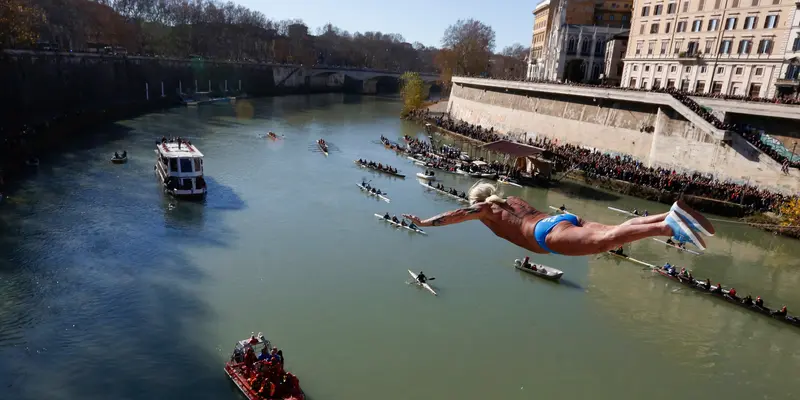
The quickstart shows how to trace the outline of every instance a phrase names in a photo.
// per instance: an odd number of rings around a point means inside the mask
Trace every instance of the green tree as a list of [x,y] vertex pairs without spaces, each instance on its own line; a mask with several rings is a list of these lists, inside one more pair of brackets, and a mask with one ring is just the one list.
[[39,25],[44,23],[45,19],[43,11],[36,5],[24,0],[0,0],[0,49],[18,45],[29,45],[34,43],[39,39],[38,30]]
[[426,85],[417,72],[405,72],[401,77],[401,93],[404,104],[402,112],[402,116],[405,116],[409,113],[422,107],[428,96]]

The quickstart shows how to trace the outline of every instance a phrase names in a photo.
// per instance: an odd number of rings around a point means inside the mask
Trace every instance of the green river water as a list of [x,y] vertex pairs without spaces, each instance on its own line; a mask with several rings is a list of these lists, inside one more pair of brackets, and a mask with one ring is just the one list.
[[[531,256],[534,260],[566,271],[562,283],[554,284],[513,269],[512,262],[527,253],[495,236],[479,222],[429,229],[427,237],[396,230],[374,218],[373,213],[412,213],[426,217],[460,206],[449,199],[424,190],[412,176],[421,169],[376,143],[380,135],[398,139],[405,134],[424,136],[420,125],[398,120],[400,104],[396,99],[319,95],[241,101],[237,104],[170,110],[111,125],[62,154],[42,160],[40,171],[0,206],[0,399],[239,399],[222,369],[235,342],[259,330],[285,351],[288,369],[296,373],[309,399],[674,399],[678,398],[791,399],[800,397],[795,379],[800,371],[800,331],[681,287],[634,264],[605,257]],[[718,235],[707,240],[709,250],[702,256],[680,254],[651,239],[631,245],[631,256],[653,263],[671,262],[747,294],[762,295],[769,306],[788,305],[790,313],[800,312],[800,243],[737,224],[717,222]],[[160,192],[153,174],[153,141],[162,136],[186,136],[204,153],[209,196],[202,204],[170,200]],[[554,190],[506,188],[505,194],[522,196],[539,209],[566,204],[585,218],[609,224],[625,220],[606,206],[664,211],[668,206],[586,189]],[[352,164],[358,157],[389,163],[408,175],[405,181],[372,174]],[[391,196],[391,205],[364,195],[355,185],[364,176]],[[426,271],[439,297],[407,284],[409,269]],[[441,173],[442,183],[465,191],[475,180]],[[128,150],[130,162],[114,166],[107,160],[115,150]],[[321,137],[332,143],[329,158],[315,151],[314,140]],[[275,142],[258,137],[271,130],[287,137]]]

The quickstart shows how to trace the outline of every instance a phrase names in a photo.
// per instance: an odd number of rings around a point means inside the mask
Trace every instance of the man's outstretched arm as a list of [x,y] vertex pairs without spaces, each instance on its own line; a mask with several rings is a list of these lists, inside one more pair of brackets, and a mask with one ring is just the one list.
[[479,203],[468,207],[446,212],[425,220],[421,220],[417,217],[413,215],[403,214],[403,216],[407,218],[419,226],[441,226],[455,224],[480,218],[485,211],[487,204],[483,203]]

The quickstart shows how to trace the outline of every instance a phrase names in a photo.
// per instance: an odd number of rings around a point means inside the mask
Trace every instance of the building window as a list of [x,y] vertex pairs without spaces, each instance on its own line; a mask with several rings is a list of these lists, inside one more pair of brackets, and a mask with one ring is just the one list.
[[637,81],[636,78],[630,78],[629,87],[635,88],[636,86]]
[[763,68],[761,67],[757,67],[755,70],[755,76],[761,76],[763,73]]
[[643,45],[643,42],[637,42],[635,53],[635,55],[639,55],[641,54],[641,50]]
[[685,73],[689,73],[691,72],[691,68],[690,66],[686,66],[685,69]]
[[644,24],[641,24],[640,29],[640,35],[644,34],[645,26]]
[[702,66],[700,69],[700,73],[703,74],[705,74],[707,72],[707,68],[706,66]]
[[693,20],[692,32],[700,32],[702,28],[702,20],[695,20],[694,22]]
[[644,68],[644,72],[649,72],[650,68],[650,66],[649,65],[645,65]]
[[705,82],[703,81],[699,81],[696,83],[695,92],[698,93],[704,93],[705,86]]
[[743,67],[736,67],[735,72],[736,75],[741,75],[743,71]]
[[752,2],[751,6],[753,7],[757,7],[759,4],[759,0],[752,0]]
[[576,51],[576,42],[574,37],[570,37],[568,42],[567,53],[570,54],[574,54]]
[[756,27],[757,17],[755,16],[749,16],[745,18],[744,27],[745,30],[751,30],[755,28]]
[[589,55],[590,49],[590,44],[589,40],[585,39],[584,39],[581,44],[581,54],[584,55]]
[[704,4],[705,0],[699,0],[698,5],[697,11],[703,11],[704,7]]
[[705,54],[707,55],[712,53],[713,43],[714,45],[714,40],[712,39],[707,39],[705,44],[705,48],[704,53]]
[[[615,16],[612,14],[613,15],[609,15],[609,21],[613,21],[615,20]],[[622,17],[626,17],[628,16],[624,16]]]
[[793,51],[795,52],[800,50],[800,36],[798,36],[798,37],[794,39],[792,50]]
[[721,43],[719,51],[720,54],[730,54],[732,45],[732,40],[723,40]]
[[726,21],[725,30],[735,30],[736,28],[737,22],[737,18],[735,17],[729,17],[731,18],[727,18]]
[[648,48],[647,53],[648,55],[652,55],[653,53],[655,43],[654,42],[650,42],[649,44],[648,42]]
[[669,79],[667,82],[667,88],[670,89],[674,88],[675,86],[675,80],[673,79]]
[[662,14],[663,6],[664,5],[659,4],[654,7],[654,11],[652,15],[657,16]]
[[[622,15],[622,21],[628,21],[628,15]],[[614,15],[611,15],[610,18],[610,20],[614,21]]]
[[764,28],[767,29],[773,29],[777,27],[778,19],[779,21],[778,15],[768,15],[765,20]]
[[663,68],[663,66],[659,65],[658,65],[656,69],[656,72],[660,72],[658,73],[662,72]]
[[671,73],[675,73],[677,69],[677,67],[673,65],[673,66],[670,67],[670,71]]
[[685,21],[679,21],[676,26],[676,32],[681,33],[681,32],[685,32],[687,22]]
[[715,2],[714,9],[717,10],[719,9],[721,4],[721,0],[716,0]]
[[667,53],[669,44],[669,41],[662,41],[660,53],[661,55],[665,55]]
[[602,14],[600,14],[596,16],[596,20],[598,21],[602,21]]
[[738,54],[742,55],[749,54],[752,46],[752,41],[750,40],[744,39],[746,40],[740,40],[738,50]]
[[674,45],[673,54],[679,54],[680,50],[682,46],[682,41],[680,40],[676,40]]
[[676,5],[675,3],[669,3],[667,6],[667,14],[673,14],[675,13]]
[[753,83],[750,85],[750,89],[748,95],[751,97],[760,97],[761,84]]
[[682,11],[684,13],[688,12],[688,7],[689,5],[688,1],[683,2]]
[[712,94],[718,94],[722,92],[722,82],[718,81],[714,81],[713,83],[712,81],[712,91],[711,89]]
[[671,22],[667,22],[665,25],[665,32],[663,33],[670,33],[671,26]]
[[653,34],[658,33],[659,29],[659,25],[658,23],[654,23],[650,25],[650,33]]
[[773,5],[777,5],[780,4],[780,0],[773,0],[772,3]]
[[642,89],[646,89],[647,87],[647,80],[643,80],[641,83],[641,84],[640,88]]
[[716,31],[718,27],[718,24],[719,20],[717,19],[710,19],[707,27],[707,31]]
[[649,14],[649,6],[644,6],[646,7],[642,7],[641,17],[647,17]]
[[659,79],[654,79],[653,85],[652,88],[655,89],[659,89],[661,86],[661,80]]
[[773,42],[771,39],[761,39],[759,43],[758,50],[758,54],[771,54],[771,53]]
[[689,41],[687,44],[687,50],[686,52],[687,56],[690,55],[694,55],[698,53],[699,43],[694,41]]
[[633,67],[633,71],[638,71],[638,65],[634,65]]
[[733,0],[732,3],[732,8],[738,8],[739,6],[739,0]]
[[716,73],[719,74],[723,74],[724,72],[724,67],[717,67]]

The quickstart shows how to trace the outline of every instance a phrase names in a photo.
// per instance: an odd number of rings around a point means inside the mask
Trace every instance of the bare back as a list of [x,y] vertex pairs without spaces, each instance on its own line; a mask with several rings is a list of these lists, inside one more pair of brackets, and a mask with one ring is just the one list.
[[523,200],[517,197],[512,196],[507,198],[505,203],[485,203],[489,209],[482,213],[480,220],[499,237],[507,240],[519,246],[534,252],[542,254],[548,253],[539,246],[533,234],[536,223],[544,218],[548,217],[548,215],[535,209]]

